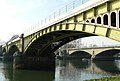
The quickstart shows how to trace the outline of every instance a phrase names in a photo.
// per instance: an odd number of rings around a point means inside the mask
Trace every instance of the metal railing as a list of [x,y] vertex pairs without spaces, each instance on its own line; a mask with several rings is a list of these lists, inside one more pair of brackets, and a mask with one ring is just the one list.
[[54,12],[44,19],[40,21],[39,21],[35,24],[33,25],[23,32],[23,33],[27,34],[25,33],[29,34],[34,32],[38,30],[38,27],[40,30],[40,28],[49,22],[62,15],[63,15],[68,12],[76,8],[89,1],[91,0],[74,0],[74,1],[68,4]]

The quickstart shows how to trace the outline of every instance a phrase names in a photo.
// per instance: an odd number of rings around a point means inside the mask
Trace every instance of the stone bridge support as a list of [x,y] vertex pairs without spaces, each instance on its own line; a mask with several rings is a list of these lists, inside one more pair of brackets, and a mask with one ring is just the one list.
[[24,51],[24,34],[20,34],[22,35],[18,38],[20,40],[17,42],[12,43],[11,41],[9,46],[7,42],[6,45],[6,47],[2,49],[6,49],[7,50],[2,52],[5,53],[3,55],[3,61],[8,62],[9,62],[13,61],[14,57],[13,57],[16,51],[17,52],[21,52],[23,55]]
[[25,56],[19,53],[17,54],[19,55],[14,56],[13,67],[16,69],[32,69],[41,70],[45,70],[54,71],[55,69],[55,58],[47,57],[32,56]]
[[32,69],[41,70],[45,70],[54,71],[55,69],[55,59],[54,55],[51,51],[50,49],[48,52],[47,50],[47,56],[37,55],[36,54],[32,55],[29,54],[27,55],[22,52],[17,52],[14,54],[13,67],[17,69]]

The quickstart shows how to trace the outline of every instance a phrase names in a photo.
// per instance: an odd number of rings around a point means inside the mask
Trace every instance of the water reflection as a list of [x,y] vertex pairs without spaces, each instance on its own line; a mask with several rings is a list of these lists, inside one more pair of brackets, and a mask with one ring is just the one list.
[[84,62],[80,60],[68,60],[66,61],[58,61],[56,66],[55,81],[83,81],[83,78],[85,78],[84,75],[85,77],[87,73],[84,71],[82,70],[85,68],[90,65],[89,64],[89,63],[84,61]]
[[4,79],[6,79],[1,81],[53,81],[55,77],[55,72],[50,71],[46,71],[32,70],[17,70],[19,69],[16,70],[12,68],[12,63],[4,63],[3,66],[2,70],[4,71],[2,72],[4,76]]
[[15,70],[13,76],[14,74],[13,79],[13,81],[53,81],[55,73],[54,75],[54,72],[49,72],[41,71],[37,71],[23,70]]
[[120,60],[110,61],[98,61],[92,62],[88,60],[67,60],[61,61],[63,60],[57,60],[56,63],[56,70],[55,72],[49,71],[51,72],[47,71],[31,70],[20,70],[16,69],[18,70],[13,69],[12,64],[13,63],[6,63],[0,62],[0,81],[81,81],[89,79],[98,78],[120,74]]
[[[120,71],[117,67],[118,63],[116,63],[113,61],[109,61],[105,62],[107,61],[101,62],[102,61],[98,62],[100,61],[96,62],[98,61],[94,62],[89,61],[75,60],[68,60],[66,61],[58,61],[56,66],[55,81],[82,81],[87,79],[98,78],[104,77],[106,76],[110,76],[118,74],[120,74],[119,71],[120,73]],[[106,64],[108,65],[103,65]]]
[[71,66],[74,66],[76,68],[86,69],[86,68],[90,67],[91,63],[90,60],[70,60],[69,63],[73,65]]
[[114,60],[116,61],[95,61],[96,66],[107,72],[111,73],[112,74],[120,74],[120,67],[119,69],[120,65],[119,67],[120,61],[118,60]]
[[115,60],[115,64],[116,66],[119,70],[120,72],[120,60]]
[[[13,66],[12,68],[12,63],[8,62],[7,63],[3,63],[2,67],[1,66],[0,71],[2,69],[2,71],[5,81],[13,81],[13,68],[12,70]],[[2,64],[2,63],[1,62],[1,64]]]

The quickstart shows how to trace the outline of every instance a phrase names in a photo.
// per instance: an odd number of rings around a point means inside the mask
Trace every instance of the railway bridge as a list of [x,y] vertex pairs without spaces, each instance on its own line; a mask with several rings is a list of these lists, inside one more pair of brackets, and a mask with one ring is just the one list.
[[[61,15],[61,10],[58,15],[60,15],[56,17],[56,14],[54,14],[54,19],[50,20],[48,21],[50,22],[43,24],[45,25],[39,25],[40,27],[38,30],[32,33],[26,35],[25,33],[22,33],[19,38],[16,39],[8,42],[4,45],[2,47],[3,54],[4,56],[4,60],[14,60],[14,63],[15,68],[28,68],[47,69],[49,70],[54,68],[55,66],[55,56],[54,52],[60,47],[65,44],[73,40],[80,38],[91,36],[101,36],[105,37],[118,41],[120,41],[120,0],[78,0],[78,2],[75,2],[75,1],[70,5],[65,7],[65,9],[61,9],[67,12]],[[80,3],[80,5],[76,7],[75,6],[76,3]],[[83,4],[83,1],[87,1],[85,2]],[[14,55],[14,59],[13,58]]]

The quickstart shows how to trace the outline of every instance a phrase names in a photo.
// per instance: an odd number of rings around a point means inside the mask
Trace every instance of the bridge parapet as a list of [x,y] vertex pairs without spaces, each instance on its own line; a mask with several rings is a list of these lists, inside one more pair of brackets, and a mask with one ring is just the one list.
[[120,46],[115,46],[113,47],[101,47],[91,48],[87,48],[75,49],[76,48],[72,49],[68,49],[67,51],[69,55],[70,55],[75,52],[78,51],[84,51],[90,54],[91,55],[96,55],[104,51],[111,50],[120,50]]

